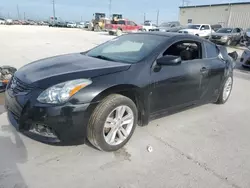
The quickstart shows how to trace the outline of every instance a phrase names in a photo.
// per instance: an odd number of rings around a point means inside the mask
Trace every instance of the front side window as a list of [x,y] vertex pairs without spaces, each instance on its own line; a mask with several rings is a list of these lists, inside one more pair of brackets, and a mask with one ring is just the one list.
[[196,30],[200,29],[200,26],[202,25],[188,25],[187,28],[190,29],[198,29]]
[[168,55],[179,56],[184,61],[188,61],[198,59],[202,59],[202,50],[201,43],[194,41],[180,41],[176,43],[175,43],[168,48],[163,54],[163,56]]
[[116,23],[118,24],[125,25],[125,21],[124,20],[120,20]]
[[101,45],[96,47],[89,51],[86,55],[89,56],[108,60],[121,62],[128,63],[132,64],[138,62],[146,57],[153,52],[154,49],[166,40],[166,37],[155,35],[133,34],[127,34],[111,40]]

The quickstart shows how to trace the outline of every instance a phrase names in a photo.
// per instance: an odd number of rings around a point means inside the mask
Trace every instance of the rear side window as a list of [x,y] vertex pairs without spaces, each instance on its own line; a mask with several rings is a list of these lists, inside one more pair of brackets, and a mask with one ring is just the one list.
[[207,57],[208,58],[214,58],[218,57],[219,53],[219,50],[217,48],[215,44],[209,42],[205,42],[205,46]]

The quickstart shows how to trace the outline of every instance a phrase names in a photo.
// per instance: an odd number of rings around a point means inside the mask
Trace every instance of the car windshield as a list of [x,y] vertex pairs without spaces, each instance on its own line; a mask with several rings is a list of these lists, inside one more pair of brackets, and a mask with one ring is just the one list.
[[164,23],[160,24],[160,27],[170,27],[171,25],[171,23]]
[[145,21],[144,26],[150,26],[151,25],[150,22],[146,22]]
[[94,57],[111,61],[115,61],[132,64],[138,62],[146,57],[159,45],[164,42],[164,40],[162,36],[155,35],[133,34],[128,34],[113,39],[109,41],[94,48],[85,54],[88,56]]
[[222,28],[218,30],[217,29],[217,33],[231,33],[233,29],[231,28]]
[[188,25],[187,28],[190,29],[199,29],[201,25]]

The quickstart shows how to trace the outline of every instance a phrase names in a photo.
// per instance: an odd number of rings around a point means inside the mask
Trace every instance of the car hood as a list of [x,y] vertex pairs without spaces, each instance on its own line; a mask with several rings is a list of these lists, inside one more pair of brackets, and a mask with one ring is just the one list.
[[192,32],[196,32],[200,30],[196,29],[181,29],[180,32],[185,32],[183,31]]
[[24,66],[15,72],[15,77],[21,81],[27,84],[42,88],[45,88],[51,85],[70,80],[82,78],[91,78],[113,73],[127,70],[132,65],[123,63],[103,60],[87,56],[80,53],[76,53],[72,54],[69,54],[57,56],[39,60]]
[[163,30],[167,30],[171,28],[172,27],[158,27],[158,29]]
[[231,36],[231,34],[229,33],[216,33],[216,32],[211,35],[216,36]]

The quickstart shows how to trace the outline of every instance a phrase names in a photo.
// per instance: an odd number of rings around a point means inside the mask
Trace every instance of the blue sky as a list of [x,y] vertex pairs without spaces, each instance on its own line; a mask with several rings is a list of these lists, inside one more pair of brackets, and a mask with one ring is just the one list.
[[[182,5],[182,0],[116,0],[112,0],[112,13],[122,13],[125,17],[140,23],[143,21],[144,11],[146,14],[146,19],[156,21],[157,10],[159,9],[160,12],[159,17],[159,22],[168,21],[178,20],[179,6]],[[94,12],[104,12],[108,15],[109,7],[109,0],[55,0],[56,6],[56,16],[63,20],[72,21],[80,21],[82,16],[82,20],[90,20]],[[20,15],[22,19],[25,11],[26,18],[35,19],[48,19],[52,14],[52,0],[1,0],[0,9],[0,16],[6,17],[9,15],[14,18],[17,18],[17,4],[19,8]],[[189,0],[189,5],[196,5],[207,4],[235,2],[244,2],[244,0],[238,1],[227,0],[223,1],[215,0]]]

